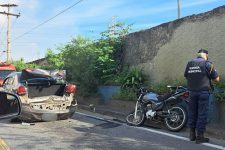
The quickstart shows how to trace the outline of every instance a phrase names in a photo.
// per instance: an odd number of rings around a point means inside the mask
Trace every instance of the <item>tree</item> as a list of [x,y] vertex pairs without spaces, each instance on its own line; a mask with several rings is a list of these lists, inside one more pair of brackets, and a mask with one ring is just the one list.
[[97,84],[97,79],[95,78],[94,71],[95,66],[94,68],[95,61],[97,57],[96,52],[96,48],[92,42],[92,41],[86,38],[79,36],[73,39],[72,39],[70,43],[66,44],[62,49],[61,47],[61,51],[63,58],[64,63],[64,67],[67,71],[67,75],[68,79],[80,84],[79,91],[82,94],[88,93],[90,94],[94,92],[95,92]]
[[57,54],[52,51],[54,50],[48,49],[47,50],[46,57],[48,64],[48,66],[44,66],[44,68],[49,70],[60,69],[64,68],[64,63],[63,59],[62,54],[61,52]]
[[35,64],[28,64],[23,61],[25,60],[21,58],[20,60],[15,61],[11,62],[15,65],[16,69],[16,71],[21,71],[26,68],[39,68],[41,67]]
[[114,80],[120,72],[122,55],[122,44],[123,38],[130,30],[130,25],[126,27],[124,23],[115,23],[110,25],[108,29],[100,34],[101,38],[97,40],[91,40],[87,38],[80,36],[73,38],[70,42],[59,48],[58,49],[60,53],[56,54],[50,49],[47,50],[46,58],[47,58],[49,64],[48,68],[62,68],[67,70],[67,79],[75,82],[80,84],[79,91],[83,93],[93,93],[97,89],[97,85],[102,84],[106,84],[110,80]]
[[107,30],[101,33],[101,37],[95,44],[98,55],[95,66],[95,74],[100,80],[103,84],[106,82],[115,78],[121,70],[122,60],[122,44],[124,36],[128,34],[129,33],[131,29],[131,25],[125,26],[125,24],[120,22],[113,22],[116,20],[112,20],[113,23],[111,23]]

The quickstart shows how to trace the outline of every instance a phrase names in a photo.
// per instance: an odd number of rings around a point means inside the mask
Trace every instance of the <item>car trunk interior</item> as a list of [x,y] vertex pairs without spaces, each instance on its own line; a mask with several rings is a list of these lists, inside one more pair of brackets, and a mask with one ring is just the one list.
[[28,92],[29,90],[28,97],[31,98],[43,96],[55,95],[58,96],[63,96],[65,87],[65,84],[57,84],[55,85],[28,85]]
[[31,98],[43,96],[55,95],[58,96],[63,96],[66,84],[64,83],[57,83],[51,80],[41,79],[34,79],[26,82],[26,85],[28,89],[28,97]]

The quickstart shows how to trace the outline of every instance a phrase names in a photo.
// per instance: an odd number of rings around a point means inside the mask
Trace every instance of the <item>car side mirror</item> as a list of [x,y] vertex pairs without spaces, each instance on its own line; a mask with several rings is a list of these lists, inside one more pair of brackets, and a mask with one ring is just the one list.
[[0,91],[0,119],[7,118],[15,117],[19,115],[21,111],[21,103],[19,97],[13,94],[6,92]]

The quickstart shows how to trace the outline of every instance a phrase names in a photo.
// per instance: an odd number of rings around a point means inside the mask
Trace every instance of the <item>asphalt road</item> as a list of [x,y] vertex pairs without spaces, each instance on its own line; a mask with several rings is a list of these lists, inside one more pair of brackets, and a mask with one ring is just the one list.
[[142,128],[131,127],[121,123],[117,122],[108,121],[103,118],[97,118],[83,114],[75,114],[72,119],[50,122],[43,122],[35,123],[35,125],[23,125],[19,123],[13,124],[6,120],[0,122],[0,137],[6,141],[12,150],[62,150],[112,150],[159,150],[212,150],[221,149],[225,150],[225,148],[220,146],[210,144],[208,145],[196,144],[187,140],[187,139],[179,136],[149,128]]

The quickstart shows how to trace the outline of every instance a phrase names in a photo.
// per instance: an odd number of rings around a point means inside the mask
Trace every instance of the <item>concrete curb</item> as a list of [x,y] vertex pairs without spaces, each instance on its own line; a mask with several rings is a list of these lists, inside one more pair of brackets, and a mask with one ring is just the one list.
[[125,122],[124,123],[126,122],[125,119],[125,118],[127,114],[120,112],[107,109],[99,108],[98,107],[92,108],[88,105],[84,105],[82,104],[77,107],[80,109],[81,109],[96,113],[102,114],[103,115],[107,115],[115,117],[113,118],[121,122]]

